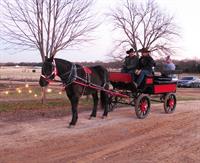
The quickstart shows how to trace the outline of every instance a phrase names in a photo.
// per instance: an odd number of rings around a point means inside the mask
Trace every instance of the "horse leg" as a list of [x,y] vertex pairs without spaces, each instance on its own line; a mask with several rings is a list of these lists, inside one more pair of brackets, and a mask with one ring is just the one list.
[[90,116],[90,120],[92,117],[96,117],[97,107],[99,98],[98,100],[98,93],[96,90],[96,92],[92,94],[93,100],[93,108],[92,112]]
[[100,96],[101,94],[101,103],[104,110],[102,118],[107,117],[108,113],[108,94],[106,92],[102,91],[101,90]]
[[72,119],[69,125],[70,126],[75,126],[78,119],[78,115],[77,108],[79,100],[79,97],[73,96],[69,96],[69,99],[71,103],[72,117]]

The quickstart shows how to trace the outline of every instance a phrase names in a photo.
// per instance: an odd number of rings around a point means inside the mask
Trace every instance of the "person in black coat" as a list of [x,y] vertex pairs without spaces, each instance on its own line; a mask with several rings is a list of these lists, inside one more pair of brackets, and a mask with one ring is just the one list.
[[137,67],[138,67],[139,59],[138,57],[132,48],[129,50],[125,52],[129,55],[125,57],[122,70],[121,71],[121,72],[126,73],[130,73],[132,77],[133,81],[135,80],[134,73]]
[[136,88],[140,86],[146,75],[149,75],[153,73],[153,67],[155,67],[155,62],[151,56],[150,57],[150,52],[147,48],[143,48],[141,49],[137,52],[141,52],[142,54],[141,59],[140,57],[138,67],[135,72],[138,76],[138,77],[135,84]]

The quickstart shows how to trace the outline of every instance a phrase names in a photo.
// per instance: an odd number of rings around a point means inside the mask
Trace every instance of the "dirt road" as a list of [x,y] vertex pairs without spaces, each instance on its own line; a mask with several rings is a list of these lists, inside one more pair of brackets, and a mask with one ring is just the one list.
[[172,114],[165,114],[161,104],[153,104],[151,113],[146,119],[140,120],[136,118],[133,108],[128,107],[124,108],[120,108],[110,113],[108,119],[101,119],[100,117],[101,113],[99,113],[97,118],[92,120],[88,120],[89,112],[82,112],[79,116],[77,127],[70,129],[66,127],[71,117],[70,116],[58,118],[47,118],[33,119],[19,122],[17,121],[0,121],[0,163],[12,163],[10,162],[25,163],[29,162],[67,163],[71,162],[76,163],[88,163],[92,162],[97,163],[145,163],[154,162],[185,163],[200,163],[200,101],[190,101],[188,102],[179,102],[177,105],[177,110]]

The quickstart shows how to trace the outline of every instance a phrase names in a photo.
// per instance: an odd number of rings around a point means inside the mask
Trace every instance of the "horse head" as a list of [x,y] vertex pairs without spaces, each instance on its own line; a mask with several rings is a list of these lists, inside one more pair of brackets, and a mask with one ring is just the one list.
[[56,67],[54,58],[52,57],[49,58],[45,57],[45,60],[42,67],[41,74],[39,82],[40,86],[43,87],[47,86],[49,84],[49,80],[53,80],[55,77],[57,72],[56,71]]

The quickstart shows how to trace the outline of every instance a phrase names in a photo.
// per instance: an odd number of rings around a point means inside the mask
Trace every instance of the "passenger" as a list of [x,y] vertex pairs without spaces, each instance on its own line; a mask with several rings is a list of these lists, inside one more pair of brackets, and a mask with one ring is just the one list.
[[130,73],[132,77],[133,82],[135,79],[135,75],[134,73],[137,67],[139,62],[139,58],[138,57],[132,48],[129,50],[125,52],[129,55],[125,57],[122,70],[120,71],[126,73]]
[[135,87],[138,88],[140,86],[146,75],[149,75],[153,73],[153,67],[155,67],[155,62],[151,56],[150,57],[150,52],[147,48],[143,48],[141,49],[137,52],[141,52],[142,55],[140,59],[139,60],[138,69],[136,69],[135,74],[139,75],[138,76],[137,81],[136,79],[136,83],[134,83]]
[[175,64],[173,63],[169,55],[168,55],[165,60],[163,64],[163,71],[162,75],[165,76],[173,77],[172,76],[174,75],[170,74],[170,71],[174,71],[176,68]]

